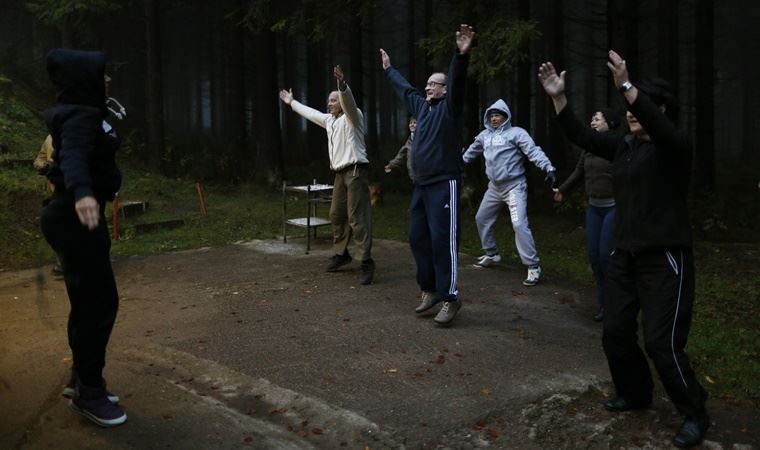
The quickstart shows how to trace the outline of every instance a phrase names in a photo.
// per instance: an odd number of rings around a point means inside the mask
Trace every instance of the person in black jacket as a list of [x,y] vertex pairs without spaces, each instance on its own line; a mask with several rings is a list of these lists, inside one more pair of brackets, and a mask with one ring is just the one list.
[[417,281],[422,291],[422,301],[415,309],[416,314],[425,313],[438,303],[444,302],[434,320],[438,325],[450,325],[461,307],[461,302],[458,297],[457,274],[457,259],[459,243],[459,229],[458,198],[461,181],[462,163],[460,154],[465,82],[470,48],[476,34],[471,27],[463,23],[456,34],[457,51],[451,62],[448,76],[439,72],[431,74],[426,84],[424,97],[391,64],[389,55],[380,48],[382,66],[396,93],[406,106],[409,113],[417,118],[417,126],[410,154],[414,188],[410,204],[409,242],[417,267]]
[[677,103],[665,81],[659,79],[645,80],[634,85],[629,80],[626,62],[615,51],[610,51],[607,64],[628,106],[626,117],[631,133],[624,136],[596,132],[583,125],[568,106],[565,94],[565,72],[558,74],[550,61],[540,65],[538,77],[547,94],[552,98],[559,123],[571,141],[590,152],[612,161],[614,194],[617,205],[615,228],[615,248],[608,262],[607,295],[603,325],[603,344],[617,395],[604,403],[605,409],[615,412],[648,407],[652,400],[653,383],[647,360],[637,342],[637,315],[641,310],[645,347],[671,400],[685,419],[673,440],[676,446],[685,448],[700,444],[710,423],[705,406],[707,394],[695,376],[684,350],[690,326],[694,301],[694,266],[687,200],[692,154],[692,147],[687,135],[676,128]]
[[58,49],[50,51],[46,57],[48,74],[57,91],[57,104],[44,112],[44,118],[53,142],[53,165],[46,175],[55,187],[54,194],[44,208],[41,219],[43,234],[62,262],[64,278],[71,307],[68,323],[68,339],[73,357],[72,375],[75,379],[76,390],[70,405],[72,409],[101,426],[115,426],[126,422],[126,413],[114,402],[118,398],[108,393],[102,376],[106,349],[118,310],[118,294],[109,256],[110,240],[104,214],[106,203],[113,199],[121,184],[121,174],[115,163],[115,153],[119,145],[119,140],[112,128],[104,120],[106,113],[106,83],[110,80],[105,73],[106,54],[99,52]]

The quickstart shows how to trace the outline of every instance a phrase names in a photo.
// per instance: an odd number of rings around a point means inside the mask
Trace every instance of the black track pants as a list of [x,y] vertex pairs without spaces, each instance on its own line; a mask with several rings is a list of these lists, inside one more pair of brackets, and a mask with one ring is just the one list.
[[698,416],[704,413],[706,393],[697,380],[684,351],[690,327],[694,300],[694,269],[693,254],[690,248],[675,248],[667,250],[650,250],[633,253],[617,249],[609,258],[606,291],[607,295],[603,328],[603,346],[618,395],[634,402],[647,402],[651,400],[653,385],[647,361],[638,343],[638,328],[637,315],[641,310],[646,353],[651,359],[670,398],[681,413],[687,416]]
[[58,255],[64,269],[64,278],[71,307],[68,323],[68,338],[75,366],[81,382],[88,386],[100,386],[102,382],[102,371],[105,364],[105,352],[115,320],[118,308],[118,295],[109,255],[111,245],[102,205],[99,226],[91,231],[81,224],[75,212],[73,199],[70,194],[56,194],[44,208],[41,220],[42,230],[48,242]]

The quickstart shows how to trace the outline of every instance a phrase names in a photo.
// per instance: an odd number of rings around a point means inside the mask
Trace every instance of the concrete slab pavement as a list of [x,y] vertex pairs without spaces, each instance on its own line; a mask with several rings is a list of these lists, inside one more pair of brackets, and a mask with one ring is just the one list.
[[[566,285],[549,274],[534,288],[522,287],[523,270],[505,265],[492,269],[473,268],[474,257],[460,257],[460,289],[464,306],[453,327],[438,328],[429,317],[416,317],[412,311],[418,300],[413,261],[405,242],[375,241],[377,276],[373,286],[359,286],[358,262],[333,275],[323,272],[330,248],[322,241],[310,255],[304,255],[302,242],[264,241],[117,260],[115,267],[121,298],[120,312],[109,350],[105,375],[112,390],[120,395],[130,420],[116,429],[100,429],[71,412],[60,395],[70,362],[65,336],[67,301],[63,284],[36,270],[0,273],[0,443],[7,448],[328,448],[548,448],[546,433],[563,436],[564,448],[616,448],[615,422],[630,418],[568,413],[569,408],[595,407],[609,389],[607,367],[600,346],[600,326],[589,319],[594,304],[577,286]],[[670,423],[649,426],[642,439],[657,448],[674,430]],[[630,416],[647,424],[668,413],[669,403],[659,401],[654,417]],[[571,415],[576,422],[558,422]]]

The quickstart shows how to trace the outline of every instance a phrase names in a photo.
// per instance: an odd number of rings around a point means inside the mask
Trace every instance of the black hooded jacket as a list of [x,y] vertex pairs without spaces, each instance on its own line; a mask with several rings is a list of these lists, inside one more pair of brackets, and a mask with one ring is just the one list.
[[57,193],[71,193],[76,200],[93,195],[101,204],[112,199],[121,186],[121,174],[115,163],[115,154],[120,142],[114,133],[106,133],[102,124],[107,112],[105,101],[105,83],[104,79],[106,56],[101,52],[59,49],[48,52],[46,63],[48,74],[57,91],[57,104],[44,112],[44,118],[53,142],[54,151],[53,155],[54,165],[46,176],[55,185]]
[[568,138],[581,148],[611,161],[613,165],[613,184],[616,203],[615,231],[616,247],[630,252],[677,247],[692,247],[692,237],[687,202],[692,156],[692,148],[689,140],[643,91],[639,90],[638,98],[629,107],[652,140],[641,140],[630,134],[623,136],[611,133],[599,133],[582,124],[567,104],[557,117]]

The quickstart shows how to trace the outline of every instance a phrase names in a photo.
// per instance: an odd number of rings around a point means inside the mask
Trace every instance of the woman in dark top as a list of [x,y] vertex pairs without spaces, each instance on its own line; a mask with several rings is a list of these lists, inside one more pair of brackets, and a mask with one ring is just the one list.
[[115,163],[115,154],[120,140],[104,119],[106,115],[106,83],[110,80],[105,73],[105,54],[98,52],[58,49],[47,54],[47,72],[57,91],[57,104],[44,112],[45,121],[53,141],[53,165],[46,175],[55,186],[55,192],[42,212],[41,225],[46,239],[57,254],[63,266],[64,278],[71,307],[68,323],[68,339],[73,357],[72,376],[75,382],[74,396],[70,405],[72,409],[101,426],[115,426],[126,422],[126,413],[114,402],[118,398],[107,392],[102,376],[106,349],[118,310],[118,294],[109,256],[110,240],[104,214],[106,203],[113,199],[121,184],[121,174]]
[[[580,156],[575,168],[566,181],[555,190],[554,197],[555,202],[562,202],[565,194],[574,188],[580,180],[585,178],[585,189],[588,196],[588,207],[586,213],[586,232],[588,257],[596,280],[598,310],[592,318],[596,321],[602,321],[605,295],[604,290],[604,280],[608,258],[613,248],[613,226],[615,214],[615,200],[613,195],[612,178],[612,164],[607,160],[584,150]],[[613,111],[609,109],[600,109],[593,114],[589,126],[597,132],[608,132],[615,129],[620,125],[619,116]]]
[[674,125],[678,105],[666,82],[658,79],[630,84],[625,61],[616,53],[610,50],[608,65],[616,86],[625,98],[628,110],[626,117],[631,132],[624,136],[594,132],[580,122],[567,104],[565,93],[565,72],[558,74],[550,62],[540,65],[538,78],[553,101],[558,121],[571,141],[588,151],[612,161],[614,191],[617,207],[615,225],[615,249],[608,263],[605,312],[603,324],[603,344],[617,395],[603,404],[607,410],[615,412],[648,407],[652,400],[653,383],[647,360],[638,344],[638,314],[641,310],[645,347],[671,400],[685,419],[672,442],[677,446],[686,449],[701,442],[709,425],[705,404],[707,395],[695,376],[684,351],[690,326],[694,299],[694,266],[687,200],[692,148],[689,138]]

